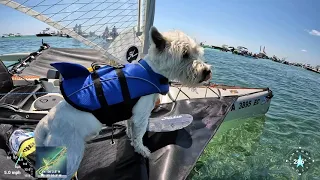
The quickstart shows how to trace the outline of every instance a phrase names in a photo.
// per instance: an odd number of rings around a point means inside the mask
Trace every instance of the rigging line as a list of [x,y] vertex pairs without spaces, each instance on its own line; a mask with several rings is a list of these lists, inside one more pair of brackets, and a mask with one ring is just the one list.
[[[59,14],[66,14],[75,12],[80,13],[78,12],[83,13],[88,11],[86,10],[87,11],[82,10],[80,11],[71,11],[59,12]],[[93,9],[89,11],[93,12],[102,11],[97,9],[95,10]],[[42,14],[45,15],[58,14],[56,13],[44,13],[46,14]],[[90,3],[86,3],[86,5],[90,4],[94,4],[92,2]],[[126,10],[124,9],[115,9],[118,10]],[[137,3],[130,3],[134,5],[135,4]],[[112,10],[114,9],[110,9],[108,10]],[[129,2],[128,4],[130,4]],[[71,5],[73,5],[72,3]]]
[[[80,20],[85,20],[90,19],[88,20],[93,19],[95,19],[109,17],[114,17],[116,16],[98,16],[100,17],[96,17],[92,18],[94,17],[87,18],[83,18]],[[56,22],[61,22],[74,21],[74,19],[70,19],[72,20],[59,20]],[[128,16],[126,15],[119,15],[116,17],[122,16]],[[81,27],[88,27],[86,26],[82,26],[81,24]],[[42,14],[44,15],[48,15],[48,14]],[[53,13],[50,13],[49,16],[51,14]],[[134,16],[136,15],[131,15]],[[97,25],[99,24],[94,24]],[[55,12],[54,14],[56,14]]]
[[[71,15],[77,12],[77,10],[81,9],[90,3],[90,2],[86,4],[79,8],[75,11],[74,11],[62,19],[63,20],[70,16]],[[77,20],[79,20],[79,18],[86,14],[95,8],[101,5],[101,4],[104,2],[100,3],[96,6],[90,10],[86,11],[88,12],[78,17],[78,19],[74,19],[73,22]],[[65,26],[65,27],[69,26],[72,22],[70,22],[70,23]]]
[[[60,12],[71,6],[76,3],[72,3],[68,6],[67,6],[58,12],[56,13],[51,13],[54,14],[46,19],[46,20],[50,18],[51,18],[57,14],[58,14],[62,13]],[[81,0],[77,0],[76,2],[77,2]],[[90,3],[93,1],[95,0],[92,0]],[[46,15],[45,13],[44,15]]]
[[[118,34],[120,34],[126,31],[126,29],[125,29]],[[135,21],[132,21],[133,23],[129,24],[128,25],[128,26],[133,24],[134,23],[135,23]],[[93,39],[93,41],[97,39],[97,37]],[[122,26],[125,22],[120,26],[121,28]],[[127,21],[127,22],[131,22],[131,21]],[[132,19],[132,18],[133,17],[129,18]],[[102,26],[99,28],[100,29]],[[123,18],[122,17],[122,19],[123,19]],[[121,19],[120,18],[120,20],[121,20]],[[133,27],[134,27],[134,26],[133,25]]]
[[[108,15],[115,11],[117,9],[115,9],[113,10],[106,15]],[[130,1],[131,0],[128,0],[121,5],[124,5],[126,3]],[[107,9],[109,7],[113,5],[113,4],[109,6],[103,10],[103,11]],[[96,23],[100,22],[103,18],[100,19],[100,20],[96,22]],[[94,16],[92,17],[96,17],[96,15],[100,14],[98,13]],[[101,27],[97,29],[98,31]],[[85,30],[84,31],[88,30],[88,28]],[[118,14],[117,14],[118,16],[121,12]],[[111,20],[107,21],[110,22],[110,21]],[[86,20],[85,24],[87,22]],[[116,18],[116,15],[115,16]]]
[[[106,22],[108,23],[96,24],[94,24],[83,26],[80,27],[88,27],[91,26],[89,27],[98,26],[103,25],[101,26],[105,25],[110,24],[115,22]],[[134,15],[130,16],[132,15],[128,16],[129,15],[124,15],[122,16],[129,17],[135,17],[135,15]],[[102,32],[105,30],[98,30],[98,29],[94,32]],[[136,22],[134,21],[121,21],[124,22]],[[117,23],[122,23],[120,22],[116,22]],[[120,29],[122,28],[118,28],[116,29]],[[109,17],[111,17],[110,15]],[[112,17],[114,17],[113,15]],[[87,17],[86,19],[88,19]]]
[[[99,26],[101,27],[96,30],[102,29],[100,28],[104,26],[109,22],[110,22],[110,19],[108,22],[103,25]],[[125,16],[123,17],[118,21],[121,21],[123,19],[125,19],[123,18],[127,16]],[[127,29],[124,29],[124,30],[119,33],[121,33],[125,31]],[[127,15],[131,13],[133,11],[130,11]],[[121,28],[124,23],[120,26]],[[96,38],[94,40],[98,38],[96,36]],[[129,18],[132,19],[132,17]],[[130,25],[133,23],[129,24]],[[133,22],[135,22],[134,20]],[[129,20],[129,22],[130,22],[130,21]]]
[[[87,11],[87,13],[83,14],[75,19],[73,20],[75,21],[80,19],[78,18],[80,18],[89,13],[91,11]],[[115,1],[114,3],[113,3],[104,9],[99,12],[105,11],[108,7],[109,7],[116,3]],[[101,5],[103,3],[101,3],[99,4],[93,8],[90,10],[92,10]],[[69,26],[72,22],[68,24],[65,26]],[[98,13],[94,16],[92,17],[94,17],[99,14],[101,13]],[[85,24],[88,20],[83,23],[81,24]]]
[[[41,14],[52,7],[56,5],[57,4],[54,4],[50,6],[46,9],[39,13],[40,14]],[[60,0],[58,3],[62,1],[64,0]],[[47,19],[49,19],[48,17]]]

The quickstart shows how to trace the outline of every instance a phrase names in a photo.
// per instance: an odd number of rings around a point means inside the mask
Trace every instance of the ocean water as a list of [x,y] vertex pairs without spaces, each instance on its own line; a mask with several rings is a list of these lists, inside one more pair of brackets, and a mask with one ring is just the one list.
[[[253,118],[243,119],[244,123],[242,125],[214,137],[200,158],[188,179],[200,180],[215,179],[221,180],[228,179],[255,179],[259,180],[268,179],[277,179],[281,180],[294,179],[304,179],[313,180],[320,179],[320,75],[297,67],[284,65],[267,60],[253,59],[209,49],[205,49],[205,56],[206,60],[214,66],[214,73],[212,82],[233,85],[249,87],[268,87],[272,90],[274,95],[268,113],[264,116]],[[41,38],[30,36],[31,37],[11,38],[0,38],[0,54],[24,52],[31,52],[37,50],[41,44],[41,39],[53,47],[88,48],[81,43],[71,38],[49,37]],[[299,147],[310,152],[312,157],[315,161],[306,172],[299,176],[285,161],[293,150]]]
[[22,37],[21,37],[0,38],[0,54],[20,53],[27,52],[33,52],[39,49],[39,48],[42,44],[42,38],[44,43],[48,43],[49,45],[53,47],[70,48],[90,48],[88,47],[82,43],[72,38],[66,38],[54,36],[52,37],[44,37],[28,36],[24,36]]
[[[199,160],[196,167],[192,173],[192,179],[255,179],[259,180],[266,179],[279,179],[283,180],[288,179],[320,179],[320,87],[320,74],[308,71],[294,66],[290,66],[273,62],[269,60],[248,58],[214,50],[205,50],[205,56],[214,67],[214,74],[212,82],[250,87],[269,87],[273,92],[274,96],[272,99],[270,108],[267,114],[263,117],[257,118],[246,119],[244,124],[223,134],[215,137]],[[299,147],[310,152],[312,157],[315,161],[308,171],[299,176],[298,173],[292,170],[285,160],[289,157],[291,152]]]

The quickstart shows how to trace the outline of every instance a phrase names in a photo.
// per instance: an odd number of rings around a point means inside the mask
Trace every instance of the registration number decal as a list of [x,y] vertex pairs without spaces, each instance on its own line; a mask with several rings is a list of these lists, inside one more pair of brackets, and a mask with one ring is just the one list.
[[241,109],[246,108],[251,106],[251,99],[250,101],[246,101],[242,102],[239,103],[239,109]]
[[[251,105],[254,106],[259,104],[260,102],[260,97],[259,99],[244,101],[239,103],[239,105],[238,109],[242,109],[250,107]],[[235,108],[235,104],[233,104],[231,110],[232,111],[233,111],[237,108]]]

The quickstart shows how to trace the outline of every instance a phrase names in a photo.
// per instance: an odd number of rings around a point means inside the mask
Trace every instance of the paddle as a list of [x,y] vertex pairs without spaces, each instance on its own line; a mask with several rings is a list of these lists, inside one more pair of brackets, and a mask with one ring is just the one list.
[[193,116],[189,114],[181,114],[179,115],[167,116],[156,118],[150,118],[147,131],[152,132],[166,132],[178,130],[186,127],[190,124],[191,124],[193,120]]

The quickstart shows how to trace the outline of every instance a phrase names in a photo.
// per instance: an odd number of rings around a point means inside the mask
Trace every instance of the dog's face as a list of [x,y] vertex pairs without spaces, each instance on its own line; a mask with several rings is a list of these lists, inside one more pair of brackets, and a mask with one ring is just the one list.
[[196,86],[202,83],[202,82],[210,80],[212,76],[211,70],[211,66],[203,62],[203,48],[198,45],[195,41],[181,31],[177,31],[167,32],[162,34],[153,26],[150,31],[150,37],[151,45],[149,49],[148,55],[153,65],[157,67],[158,72],[166,77],[171,80],[177,80],[183,84],[191,87]]

